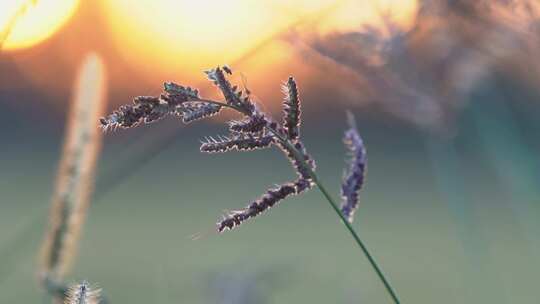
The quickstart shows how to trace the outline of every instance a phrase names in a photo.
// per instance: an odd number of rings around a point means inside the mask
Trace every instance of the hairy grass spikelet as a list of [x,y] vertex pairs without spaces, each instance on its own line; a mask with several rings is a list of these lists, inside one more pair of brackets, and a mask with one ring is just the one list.
[[[225,76],[221,68],[219,67],[215,67],[217,68],[205,71],[208,77],[221,91],[224,97],[227,104],[237,107],[243,111],[247,114],[251,114],[255,109],[254,105],[249,98],[249,96],[242,96],[242,90],[238,91],[238,86],[232,86]],[[227,73],[232,74],[231,68],[227,68]]]
[[288,138],[292,140],[296,140],[299,136],[300,118],[300,103],[297,86],[295,81],[293,77],[289,77],[287,83],[283,85],[282,89],[285,95],[283,112],[284,110],[283,125]]
[[165,93],[158,97],[150,96],[139,96],[133,99],[133,104],[122,106],[111,114],[100,119],[101,126],[106,130],[119,127],[124,128],[129,128],[134,127],[143,122],[147,124],[158,120],[168,115],[173,115],[182,117],[184,123],[188,123],[215,115],[221,110],[221,106],[203,101],[198,101],[198,91],[189,87],[184,87],[171,82],[164,83]]
[[83,281],[82,283],[73,285],[69,287],[65,296],[64,304],[99,304],[101,296],[101,289],[93,287],[91,287],[87,281]]
[[298,89],[295,82],[293,77],[289,77],[286,84],[282,86],[283,93],[285,93],[285,98],[283,102],[283,128],[284,128],[288,138],[292,140],[296,140],[300,134],[300,99],[298,96]]
[[176,114],[177,100],[160,98],[151,96],[137,96],[131,105],[124,105],[109,115],[100,119],[101,126],[105,129],[118,128],[116,127],[125,128],[129,128],[134,127],[143,122],[146,123],[150,123],[158,120],[169,114]]
[[[311,180],[312,178],[309,170],[315,170],[316,167],[315,162],[307,152],[305,147],[302,142],[298,141],[292,146],[296,149],[296,152],[288,146],[282,143],[277,142],[277,146],[282,150],[285,155],[289,160],[296,171],[299,178],[307,180]],[[308,166],[307,168],[303,163],[304,160]],[[300,155],[299,156],[295,155],[297,151]]]
[[231,230],[249,219],[257,216],[275,205],[289,196],[300,193],[307,189],[306,185],[308,182],[299,178],[297,181],[280,185],[276,188],[270,189],[260,198],[254,201],[245,208],[240,210],[235,210],[224,216],[222,220],[217,223],[217,228],[220,233],[227,229]]
[[178,101],[178,99],[185,101],[187,101],[191,99],[195,99],[199,98],[199,93],[197,89],[193,89],[190,87],[185,87],[180,85],[173,82],[165,82],[164,85],[164,89],[166,93],[170,96],[176,96]]
[[232,138],[224,137],[219,136],[217,140],[211,137],[205,139],[200,148],[200,152],[213,153],[226,152],[235,149],[239,151],[249,151],[257,149],[261,149],[266,148],[270,146],[274,140],[272,136],[267,135],[258,137],[251,135],[237,135],[231,139]]
[[341,190],[342,200],[341,211],[348,221],[352,223],[354,214],[358,207],[359,201],[359,192],[364,184],[367,158],[366,155],[366,150],[363,141],[358,132],[354,118],[352,114],[349,112],[347,113],[348,119],[349,129],[346,130],[344,137],[344,143],[351,156],[351,158],[348,169],[345,170]]
[[189,123],[206,118],[213,116],[219,113],[222,108],[221,106],[209,103],[199,102],[191,102],[189,103],[185,103],[177,110],[182,117],[185,124]]
[[231,132],[242,133],[259,133],[263,131],[267,123],[266,118],[261,114],[255,114],[250,117],[243,120],[235,120],[229,121],[229,129]]

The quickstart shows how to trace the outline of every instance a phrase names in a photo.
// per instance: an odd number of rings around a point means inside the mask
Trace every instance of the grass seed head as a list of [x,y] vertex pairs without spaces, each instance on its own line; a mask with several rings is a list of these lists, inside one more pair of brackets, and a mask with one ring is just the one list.
[[267,115],[258,109],[250,99],[249,93],[243,97],[243,92],[229,82],[227,76],[232,74],[232,70],[227,66],[213,68],[205,72],[209,80],[213,82],[221,91],[225,101],[213,101],[201,98],[197,89],[183,86],[170,82],[164,84],[164,93],[159,97],[136,97],[133,104],[123,106],[100,121],[105,128],[117,126],[126,128],[138,125],[142,122],[152,122],[168,114],[174,114],[182,119],[186,123],[216,115],[224,108],[231,108],[244,116],[242,120],[229,121],[229,130],[232,134],[228,137],[207,138],[203,141],[200,150],[207,153],[219,153],[233,150],[244,151],[266,148],[274,144],[280,148],[296,170],[298,178],[295,182],[287,183],[271,189],[244,209],[233,211],[218,223],[218,231],[223,231],[237,226],[246,220],[257,216],[270,208],[290,195],[299,194],[313,187],[314,183],[312,174],[315,169],[315,162],[307,152],[299,137],[300,115],[300,104],[296,83],[291,76],[283,88],[286,94],[284,105],[285,114],[282,124],[275,122]]
[[301,179],[294,182],[287,183],[280,185],[276,188],[270,189],[262,196],[258,199],[254,201],[245,208],[240,210],[233,211],[226,215],[225,215],[223,219],[217,223],[217,228],[218,232],[222,232],[227,229],[231,230],[240,225],[247,220],[258,216],[289,196],[300,193],[307,189],[306,184],[309,183]]
[[295,81],[293,77],[289,77],[287,83],[283,85],[282,89],[285,95],[283,112],[284,110],[283,126],[289,139],[294,140],[298,139],[299,135],[300,119],[300,103],[297,86]]
[[212,138],[207,138],[202,144],[200,148],[200,152],[213,153],[217,153],[230,151],[235,149],[239,151],[249,151],[257,149],[261,149],[269,147],[272,143],[274,139],[273,137],[268,135],[264,136],[257,137],[257,136],[241,134],[242,135],[237,135],[233,138],[223,137],[219,137],[217,140]]
[[252,116],[239,121],[235,120],[229,122],[229,129],[231,132],[242,133],[254,133],[256,134],[262,132],[267,124],[268,123],[264,115],[257,113]]
[[83,281],[82,283],[73,285],[69,288],[65,296],[64,304],[96,304],[100,303],[101,291],[99,288],[91,287],[87,281]]
[[352,223],[354,214],[358,207],[359,201],[359,193],[364,183],[367,159],[366,154],[366,150],[363,141],[358,132],[354,118],[350,112],[348,112],[348,119],[349,127],[346,131],[344,137],[344,143],[348,151],[351,155],[351,159],[348,167],[345,172],[341,190],[342,199],[341,212]]
[[187,124],[192,122],[213,116],[217,114],[221,111],[222,107],[218,105],[210,103],[198,102],[187,104],[189,105],[184,104],[177,110],[183,118],[183,122]]
[[[238,86],[232,86],[224,74],[222,69],[219,66],[214,69],[209,70],[205,71],[209,80],[211,80],[221,91],[224,97],[227,104],[234,106],[242,110],[244,113],[249,115],[253,113],[255,109],[254,105],[249,98],[249,96],[242,97],[242,91],[238,91]],[[231,68],[227,68],[227,73],[232,74]]]

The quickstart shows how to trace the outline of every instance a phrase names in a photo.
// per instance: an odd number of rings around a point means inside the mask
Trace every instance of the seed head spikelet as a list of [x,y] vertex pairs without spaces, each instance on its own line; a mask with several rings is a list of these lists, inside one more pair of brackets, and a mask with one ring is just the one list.
[[[300,155],[303,161],[299,160],[295,155],[295,151],[292,150],[291,147],[280,142],[276,142],[277,146],[281,149],[285,156],[288,158],[292,165],[294,167],[299,178],[307,180],[311,180],[312,178],[309,171],[312,170],[314,171],[316,167],[314,160],[311,158],[302,142],[297,141],[293,146]],[[307,168],[302,162],[305,161],[307,165]]]
[[223,219],[217,223],[217,228],[218,232],[222,232],[227,229],[231,230],[238,226],[247,220],[253,218],[266,211],[281,201],[289,196],[300,193],[307,189],[305,180],[299,180],[297,181],[280,185],[276,188],[269,189],[263,196],[249,204],[246,208],[239,210],[232,211],[225,215]]
[[231,132],[242,133],[259,133],[263,131],[267,123],[267,121],[263,115],[259,113],[256,113],[250,117],[246,118],[242,120],[233,120],[229,122],[229,129]]
[[257,149],[261,149],[266,148],[270,146],[274,140],[272,136],[268,135],[262,136],[256,136],[243,134],[239,134],[234,136],[233,138],[224,137],[220,137],[216,140],[212,138],[208,139],[208,138],[203,142],[200,148],[200,152],[213,153],[226,152],[235,149],[239,151],[249,151]]
[[354,118],[351,112],[347,112],[347,115],[349,127],[346,131],[344,137],[344,143],[351,156],[349,166],[345,171],[344,177],[341,190],[342,200],[341,211],[348,221],[352,223],[354,214],[358,207],[359,201],[359,193],[364,183],[365,178],[367,157],[366,156],[366,150],[363,141],[358,132]]
[[210,117],[215,115],[219,113],[222,108],[220,105],[213,104],[209,103],[199,102],[191,102],[189,103],[184,103],[177,111],[178,115],[182,116],[184,123],[188,123]]
[[150,123],[158,120],[164,117],[165,115],[174,113],[175,109],[175,106],[171,106],[166,102],[158,97],[148,96],[139,96],[133,99],[133,103],[130,105],[124,105],[109,115],[100,119],[101,126],[106,130],[109,129],[113,129],[118,127],[123,128],[129,128],[134,127],[143,122],[146,123]]
[[289,77],[287,83],[283,85],[282,89],[285,95],[283,112],[284,110],[283,125],[285,130],[288,138],[292,140],[296,140],[299,136],[300,116],[300,103],[297,86],[295,81],[293,77]]
[[190,87],[185,87],[180,85],[173,82],[165,82],[164,85],[164,89],[166,93],[170,96],[175,96],[178,101],[183,102],[179,100],[187,101],[189,100],[198,99],[199,97],[199,93],[197,89],[193,89]]
[[232,69],[227,65],[223,65],[223,67],[222,67],[225,72],[230,75],[232,75]]
[[[241,109],[247,114],[251,114],[255,109],[254,105],[249,98],[249,96],[242,97],[242,91],[238,91],[238,86],[232,86],[224,74],[222,69],[219,66],[214,69],[208,70],[206,72],[208,79],[212,81],[221,91],[227,103],[228,104],[237,107]],[[227,72],[232,72],[229,68]]]
[[73,285],[69,288],[65,296],[64,304],[96,304],[100,303],[100,299],[101,289],[93,287],[91,287],[87,281],[83,281],[82,283]]

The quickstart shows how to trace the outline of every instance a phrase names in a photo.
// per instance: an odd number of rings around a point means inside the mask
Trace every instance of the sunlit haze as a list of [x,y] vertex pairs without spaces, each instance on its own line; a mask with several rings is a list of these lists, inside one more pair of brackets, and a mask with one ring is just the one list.
[[[31,47],[53,35],[69,18],[74,12],[78,5],[79,0],[40,0],[36,1],[20,0],[4,0],[0,2],[0,37],[8,34],[2,48],[7,50],[14,49],[18,49]],[[9,34],[4,32],[9,30]]]
[[[226,62],[233,62],[268,39],[288,30],[312,31],[321,34],[330,32],[351,30],[367,24],[374,26],[383,24],[380,15],[385,14],[398,24],[405,27],[412,23],[417,9],[417,0],[339,1],[244,1],[240,0],[224,1],[201,0],[197,1],[173,0],[144,0],[135,2],[128,0],[103,1],[103,9],[118,49],[126,59],[136,65],[150,66],[154,69],[182,69],[186,72],[199,72],[202,67],[207,67]],[[272,65],[272,54],[268,54],[263,64]]]

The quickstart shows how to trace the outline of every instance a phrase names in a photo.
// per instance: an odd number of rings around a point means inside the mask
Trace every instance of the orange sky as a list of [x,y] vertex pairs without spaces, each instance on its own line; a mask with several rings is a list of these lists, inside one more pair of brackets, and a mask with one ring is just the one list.
[[[422,125],[451,121],[465,103],[467,93],[497,70],[536,90],[540,66],[535,59],[540,46],[533,26],[540,15],[540,6],[533,0],[519,0],[512,4],[485,1],[472,3],[459,9],[442,1],[419,8],[419,0],[260,0],[256,1],[240,0],[219,1],[205,0],[99,0],[91,1],[69,0],[0,0],[0,91],[14,97],[22,92],[35,97],[18,100],[1,100],[14,104],[27,102],[62,113],[68,108],[78,67],[88,53],[95,52],[103,61],[104,72],[107,76],[108,102],[110,109],[129,102],[133,96],[160,94],[163,81],[172,81],[199,88],[205,97],[215,97],[219,94],[206,79],[202,70],[228,63],[236,73],[233,81],[240,86],[247,85],[256,100],[268,110],[279,111],[282,99],[280,83],[291,75],[296,78],[305,102],[318,104],[309,108],[321,113],[340,105],[361,108],[384,115],[390,113],[407,121]],[[400,29],[389,36],[389,24]]]
[[[79,63],[87,52],[95,51],[102,57],[111,82],[109,87],[114,90],[127,90],[144,94],[153,94],[159,91],[161,82],[167,79],[197,84],[205,81],[201,71],[218,64],[228,63],[248,76],[248,84],[255,88],[261,88],[258,93],[264,96],[269,91],[279,91],[279,80],[285,79],[291,72],[300,77],[312,73],[309,68],[296,63],[294,49],[285,41],[279,37],[292,30],[317,35],[357,29],[364,25],[382,26],[381,14],[389,14],[403,29],[411,25],[416,13],[417,0],[337,1],[320,0],[316,1],[301,0],[297,1],[252,1],[232,0],[227,2],[204,0],[195,1],[161,0],[144,0],[140,1],[118,0],[85,1],[71,0],[38,0],[34,6],[33,1],[21,0],[0,5],[0,27],[7,28],[15,15],[19,14],[4,44],[4,54],[10,58],[29,82],[47,92],[67,92]],[[0,75],[2,86],[17,86],[22,84],[11,81],[7,75]],[[276,88],[268,88],[269,76]],[[27,5],[26,9],[21,15],[20,7]]]

